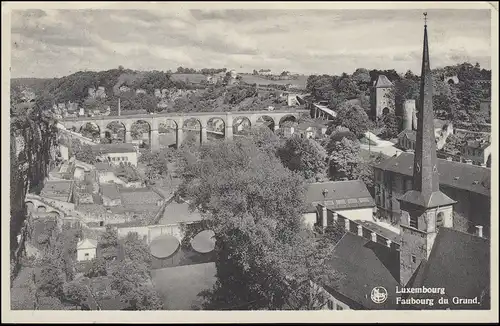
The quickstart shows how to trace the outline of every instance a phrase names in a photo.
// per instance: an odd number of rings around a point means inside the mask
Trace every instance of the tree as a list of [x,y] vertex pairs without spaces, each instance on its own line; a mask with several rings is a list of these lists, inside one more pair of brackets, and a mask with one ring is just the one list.
[[141,285],[130,294],[126,296],[126,300],[129,305],[129,310],[163,310],[164,308],[163,299],[159,293],[159,292],[150,286],[146,285]]
[[147,266],[128,259],[120,261],[116,261],[112,263],[108,274],[111,279],[111,288],[126,298],[133,298],[135,289],[147,281],[149,278],[149,270]]
[[328,155],[323,147],[313,139],[303,138],[297,136],[293,136],[287,140],[282,148],[278,151],[283,165],[292,171],[297,172],[303,176],[306,180],[311,182],[324,181],[327,177],[327,159]]
[[360,83],[364,83],[369,84],[371,79],[370,76],[369,72],[367,69],[363,68],[359,68],[353,73],[352,77],[358,84]]
[[91,310],[86,303],[89,295],[88,290],[83,283],[86,279],[80,279],[71,282],[65,283],[63,287],[64,292],[65,300],[69,301],[81,307],[86,310]]
[[400,120],[393,112],[389,112],[389,113],[383,115],[382,118],[382,122],[384,126],[384,129],[382,134],[384,138],[389,139],[391,139],[397,136],[400,130]]
[[133,261],[143,264],[150,267],[151,265],[151,257],[149,248],[146,242],[140,239],[139,238],[138,233],[129,233],[122,242],[122,246],[124,254],[124,258]]
[[273,131],[266,127],[262,127],[260,128],[254,128],[250,129],[249,133],[249,137],[251,138],[253,143],[260,149],[265,152],[273,156],[277,156],[277,152],[281,145],[281,141],[280,140]]
[[113,226],[107,225],[105,231],[102,235],[98,243],[98,249],[102,257],[106,260],[111,260],[117,257],[118,249],[118,235],[117,230],[112,227]]
[[360,178],[361,166],[360,147],[358,141],[352,141],[344,137],[341,141],[337,141],[328,145],[328,149],[330,154],[330,177],[334,180],[342,180],[346,179],[353,180]]
[[[357,139],[356,135],[350,131],[332,131],[332,132],[329,139],[327,145],[328,143],[333,144],[335,144],[335,142],[340,141],[344,138],[346,138],[352,141],[356,141]],[[327,148],[329,153],[331,153],[332,149],[328,149],[328,146]]]
[[37,290],[37,296],[43,296],[59,298],[63,297],[63,289],[64,279],[62,271],[59,262],[50,261],[50,257],[44,260],[44,261],[36,278]]
[[337,115],[334,121],[335,125],[340,125],[347,128],[359,138],[364,135],[364,134],[368,129],[369,122],[368,117],[364,110],[358,105],[347,102],[338,107]]
[[90,164],[95,164],[97,160],[95,152],[92,149],[91,145],[87,144],[82,144],[79,146],[77,145],[73,147],[72,146],[72,150],[76,159],[83,162]]
[[[249,139],[243,139],[230,142],[224,142],[216,145],[208,144],[202,147],[200,158],[187,168],[190,177],[186,178],[179,190],[183,197],[189,199],[191,207],[196,207],[206,214],[207,220],[216,237],[216,250],[217,282],[213,289],[205,294],[205,309],[282,309],[295,292],[286,281],[287,278],[296,278],[310,270],[309,265],[299,267],[296,262],[306,259],[303,248],[312,244],[304,241],[301,235],[304,228],[302,213],[304,206],[304,197],[305,185],[302,178],[284,167],[278,158],[262,151]],[[329,273],[335,272],[328,268]]]
[[105,259],[101,257],[97,257],[93,259],[92,259],[89,265],[88,269],[84,275],[89,278],[102,276],[106,276],[107,272],[106,267],[107,267]]

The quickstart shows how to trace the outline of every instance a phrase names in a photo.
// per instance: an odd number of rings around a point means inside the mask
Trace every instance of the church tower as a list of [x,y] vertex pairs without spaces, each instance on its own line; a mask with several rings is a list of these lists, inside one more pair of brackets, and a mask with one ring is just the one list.
[[429,57],[429,48],[428,43],[426,13],[424,13],[425,18],[422,65],[420,92],[420,107],[417,114],[418,123],[417,128],[413,172],[413,190],[407,191],[399,200],[402,213],[400,226],[402,242],[400,248],[400,284],[406,285],[422,261],[427,260],[432,249],[439,227],[453,227],[453,206],[456,202],[440,191],[439,184],[438,162],[436,152],[436,146],[434,130],[433,104],[432,100],[433,94],[432,78]]

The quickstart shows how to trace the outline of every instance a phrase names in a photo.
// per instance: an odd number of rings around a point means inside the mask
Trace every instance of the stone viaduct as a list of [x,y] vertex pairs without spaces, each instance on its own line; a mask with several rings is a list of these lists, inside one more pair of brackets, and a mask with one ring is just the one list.
[[[176,142],[177,148],[182,143],[184,130],[199,130],[201,143],[207,142],[207,127],[212,128],[210,123],[218,120],[222,121],[225,139],[233,139],[233,125],[237,122],[241,123],[242,120],[246,120],[249,127],[257,126],[258,122],[268,122],[271,129],[276,130],[286,121],[297,121],[301,115],[309,114],[310,110],[297,110],[267,111],[246,111],[224,112],[199,112],[177,113],[160,113],[135,115],[104,116],[69,118],[64,118],[58,122],[67,129],[74,128],[79,131],[86,124],[91,123],[98,127],[101,139],[105,137],[105,131],[111,122],[118,122],[124,127],[125,131],[124,143],[132,142],[131,130],[134,123],[143,121],[149,124],[150,140],[151,151],[159,149],[159,135],[158,130],[161,124],[173,125],[172,129],[175,129],[176,135]],[[189,122],[194,122],[198,126],[189,125]]]

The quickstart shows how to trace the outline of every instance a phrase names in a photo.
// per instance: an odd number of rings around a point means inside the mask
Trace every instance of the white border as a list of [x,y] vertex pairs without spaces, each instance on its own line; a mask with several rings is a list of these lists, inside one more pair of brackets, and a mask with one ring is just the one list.
[[[365,322],[498,322],[498,202],[493,198],[498,198],[498,38],[498,2],[438,2],[433,2],[269,2],[263,3],[241,2],[178,2],[174,3],[118,2],[46,2],[2,3],[2,126],[2,205],[2,322],[60,323],[65,322],[108,322],[112,323],[143,322],[173,323],[200,322],[204,323],[253,322],[289,322],[304,323]],[[9,180],[10,175],[9,142],[9,117],[10,53],[10,9],[33,9],[37,8],[50,9],[152,9],[171,7],[187,9],[332,9],[474,9],[491,9],[491,36],[492,54],[491,59],[492,81],[492,181],[491,258],[491,311],[306,311],[279,312],[265,311],[246,312],[174,311],[148,312],[132,312],[122,311],[118,312],[50,311],[10,311],[10,300],[9,225]]]

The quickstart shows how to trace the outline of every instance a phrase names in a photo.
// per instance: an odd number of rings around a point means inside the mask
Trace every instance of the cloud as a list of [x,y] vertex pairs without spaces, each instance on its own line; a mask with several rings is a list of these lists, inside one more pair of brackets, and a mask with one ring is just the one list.
[[[89,10],[17,10],[12,13],[12,76],[52,77],[61,76],[82,70],[99,70],[116,68],[119,64],[132,69],[174,70],[179,66],[199,68],[208,67],[225,67],[250,72],[254,69],[268,68],[278,72],[285,70],[304,73],[333,74],[349,73],[360,67],[371,69],[395,69],[401,72],[409,70],[420,71],[422,36],[422,12],[414,10],[173,10],[119,10],[111,9]],[[431,48],[431,62],[433,66],[454,64],[465,61],[478,62],[485,68],[490,68],[491,39],[490,10],[429,10],[429,40]]]

